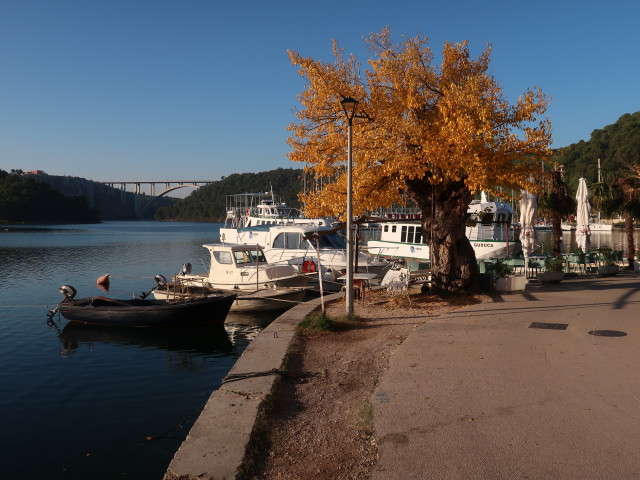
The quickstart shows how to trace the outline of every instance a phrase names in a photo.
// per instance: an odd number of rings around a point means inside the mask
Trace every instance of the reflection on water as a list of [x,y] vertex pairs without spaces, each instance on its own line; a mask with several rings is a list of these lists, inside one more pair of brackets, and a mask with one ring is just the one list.
[[227,353],[233,351],[233,344],[223,326],[192,326],[177,328],[128,328],[88,326],[68,323],[59,334],[59,339],[62,345],[61,350],[62,357],[68,357],[84,343],[89,348],[96,343],[104,343],[122,346],[133,346],[145,349],[156,349],[171,352],[178,352],[182,356],[193,357]]

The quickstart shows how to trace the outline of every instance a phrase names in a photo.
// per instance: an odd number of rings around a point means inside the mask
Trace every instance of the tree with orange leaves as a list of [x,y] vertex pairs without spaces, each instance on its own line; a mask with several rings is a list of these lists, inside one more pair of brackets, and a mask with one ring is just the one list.
[[528,180],[550,153],[551,128],[548,119],[538,117],[546,111],[548,99],[539,89],[527,90],[513,106],[506,101],[499,85],[488,72],[491,48],[484,50],[476,60],[471,57],[467,43],[444,43],[441,62],[438,66],[425,36],[406,38],[399,44],[392,43],[390,30],[386,28],[366,39],[373,56],[364,72],[354,56],[345,57],[334,40],[333,45],[334,63],[326,63],[289,51],[289,58],[308,83],[298,98],[303,108],[297,112],[298,122],[291,125],[290,160],[307,163],[307,169],[324,188],[301,195],[307,214],[344,216],[346,200],[346,120],[340,101],[348,96],[359,100],[359,116],[367,118],[354,122],[353,149],[353,213],[357,214],[400,203],[407,196],[421,208],[423,230],[429,242],[434,285],[437,289],[454,292],[472,291],[478,283],[475,254],[465,234],[468,207],[476,191],[482,190],[496,194],[500,188],[536,190]]

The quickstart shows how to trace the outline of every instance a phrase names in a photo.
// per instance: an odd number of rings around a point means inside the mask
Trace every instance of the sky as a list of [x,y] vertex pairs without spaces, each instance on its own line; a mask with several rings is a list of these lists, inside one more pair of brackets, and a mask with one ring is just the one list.
[[621,115],[640,110],[640,37],[637,24],[640,14],[640,1],[543,0],[531,1],[395,1],[165,0],[0,0],[0,169],[44,170],[47,174],[77,176],[97,181],[217,180],[231,174],[302,166],[287,159],[287,125],[296,120],[294,114],[304,82],[287,58],[287,50],[329,62],[332,38],[348,53],[354,53],[364,65],[370,56],[363,39],[389,25],[396,41],[420,34],[428,37],[437,56],[444,42],[468,41],[475,58],[489,44],[493,45],[490,70],[511,103],[530,87],[539,87],[552,99],[547,114],[553,126],[553,148],[563,147],[589,138],[592,131],[616,122]]

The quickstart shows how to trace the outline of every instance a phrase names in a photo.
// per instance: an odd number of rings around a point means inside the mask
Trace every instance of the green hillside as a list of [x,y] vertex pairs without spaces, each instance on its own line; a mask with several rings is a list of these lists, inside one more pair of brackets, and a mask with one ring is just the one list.
[[272,190],[282,201],[293,207],[299,207],[299,202],[297,196],[303,189],[302,177],[303,169],[280,169],[257,173],[233,174],[209,185],[201,187],[173,206],[160,208],[154,217],[158,220],[193,221],[224,221],[226,213],[225,208],[227,195],[246,193],[267,192]]
[[615,123],[593,131],[589,140],[579,142],[558,150],[555,160],[559,165],[563,165],[566,183],[575,191],[580,177],[584,177],[590,184],[598,181],[598,160],[600,158],[602,181],[608,183],[618,176],[624,163],[633,164],[640,164],[640,111],[632,114],[624,114]]
[[97,209],[89,207],[87,200],[81,196],[65,196],[54,190],[47,184],[24,175],[19,171],[9,173],[0,169],[0,223],[95,223],[101,220]]

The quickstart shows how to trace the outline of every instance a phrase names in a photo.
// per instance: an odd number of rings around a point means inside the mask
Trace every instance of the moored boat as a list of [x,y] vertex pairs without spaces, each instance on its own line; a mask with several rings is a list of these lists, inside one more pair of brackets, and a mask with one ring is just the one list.
[[[342,288],[343,283],[337,280],[346,272],[346,241],[337,234],[335,230],[329,227],[310,224],[295,224],[293,225],[263,225],[238,229],[220,228],[220,237],[222,241],[229,241],[241,244],[247,242],[256,243],[261,246],[268,261],[277,264],[287,264],[296,268],[300,271],[319,272],[309,278],[315,288],[321,275],[324,290],[335,291]],[[387,262],[378,260],[369,255],[359,252],[356,261],[358,273],[373,273],[380,279],[391,264]]]
[[205,297],[212,292],[225,291],[236,294],[236,298],[231,307],[231,311],[285,310],[304,300],[310,276],[301,272],[294,266],[284,263],[277,264],[268,262],[261,247],[257,245],[223,244],[218,243],[203,245],[210,252],[210,263],[208,273],[191,273],[191,264],[185,262],[181,272],[173,277],[173,282],[157,287],[151,294],[157,299],[179,299],[193,297]]
[[62,286],[61,291],[65,297],[56,308],[68,321],[84,325],[141,327],[161,327],[187,325],[203,323],[214,324],[223,324],[236,295],[228,293],[212,294],[204,298],[190,299],[181,299],[177,301],[155,300],[140,298],[121,300],[101,296],[75,299],[75,289],[68,286]]
[[326,218],[307,218],[298,209],[291,207],[277,199],[276,195],[272,191],[261,193],[248,193],[227,195],[226,202],[226,211],[225,228],[233,228],[254,227],[260,225],[275,225],[304,224],[311,223],[316,225],[325,226],[331,225],[331,221]]
[[[517,255],[523,250],[518,235],[518,229],[512,228],[513,209],[505,202],[485,202],[475,201],[467,208],[470,217],[466,230],[466,234],[475,252],[477,259],[497,258]],[[421,262],[429,262],[429,248],[422,233],[421,222],[414,221],[398,221],[383,223],[379,240],[370,240],[367,244],[367,248],[370,254],[392,259],[415,260]]]
[[[307,293],[311,287],[276,287],[258,289],[253,291],[239,290],[227,291],[231,293],[235,293],[236,297],[230,308],[230,312],[251,312],[284,311],[304,301]],[[205,287],[187,286],[183,284],[170,282],[152,292],[153,298],[166,300],[205,297],[220,290],[215,290]]]

